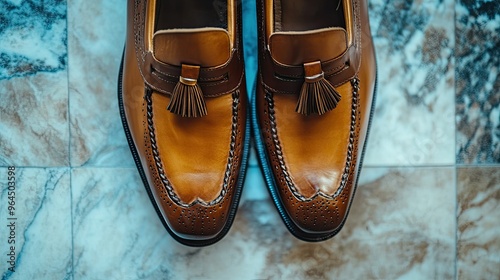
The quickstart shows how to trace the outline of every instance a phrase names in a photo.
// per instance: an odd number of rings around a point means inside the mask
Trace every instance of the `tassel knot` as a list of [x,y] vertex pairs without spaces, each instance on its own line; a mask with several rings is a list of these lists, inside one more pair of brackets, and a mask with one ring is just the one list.
[[182,64],[181,74],[179,78],[179,81],[174,88],[172,93],[170,102],[166,109],[171,112],[177,114],[183,117],[201,117],[208,114],[202,91],[197,82],[199,74],[200,67],[191,65]]
[[314,113],[321,115],[334,109],[337,105],[341,98],[340,94],[335,89],[325,78],[322,70],[320,61],[314,61],[316,62],[304,63],[305,81],[301,89],[298,101],[295,111],[306,116]]

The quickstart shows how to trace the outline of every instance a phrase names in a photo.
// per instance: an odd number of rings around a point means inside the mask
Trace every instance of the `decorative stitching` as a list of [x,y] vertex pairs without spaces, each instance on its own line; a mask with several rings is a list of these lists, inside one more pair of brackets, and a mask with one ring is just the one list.
[[190,204],[183,202],[175,192],[164,171],[156,141],[156,137],[153,119],[152,98],[151,100],[152,90],[146,87],[145,96],[147,107],[147,123],[149,134],[149,139],[151,144],[152,156],[155,162],[155,163],[159,178],[165,188],[170,199],[180,206],[183,207],[189,207],[198,204],[208,207],[217,204],[222,201],[227,192],[231,173],[231,169],[234,161],[238,122],[238,109],[240,101],[240,90],[233,91],[232,115],[231,140],[229,153],[221,191],[217,198],[209,202],[207,202],[197,199]]
[[200,77],[199,81],[205,81],[209,82],[210,81],[215,81],[226,80],[230,79],[227,77],[229,76],[228,73],[226,73],[224,74],[216,77],[208,78],[204,78]]
[[[216,86],[227,81],[229,76],[225,75],[220,75],[222,76],[211,78],[199,78],[198,80],[199,84],[201,84],[207,86]],[[155,70],[155,71],[150,72],[159,79],[167,83],[176,84],[177,82],[178,81],[168,80],[162,77],[157,73],[159,73],[166,76],[174,78],[179,79],[179,77],[175,77],[170,75],[166,75],[163,73],[159,71]]]
[[174,81],[170,81],[164,78],[157,74],[162,72],[156,71],[158,72],[154,71],[156,72],[152,72],[152,75],[156,76],[159,79],[165,82],[173,84],[174,84],[178,83]]
[[177,79],[180,77],[178,76],[172,75],[168,73],[166,73],[153,67],[154,66],[151,66],[152,70],[155,70],[151,72],[158,76],[157,72],[158,73],[160,73],[162,75],[166,76],[170,78]]
[[267,102],[269,114],[270,126],[270,130],[277,158],[279,162],[279,166],[281,169],[287,185],[294,196],[302,202],[307,202],[311,201],[317,197],[320,196],[330,199],[335,199],[341,194],[345,187],[349,177],[349,175],[353,161],[353,153],[356,130],[356,124],[358,109],[359,79],[356,77],[350,80],[353,89],[353,93],[351,111],[351,119],[349,139],[346,162],[340,185],[340,186],[334,194],[330,196],[320,191],[311,197],[307,198],[301,194],[299,192],[294,184],[286,167],[283,154],[277,132],[277,127],[274,106],[274,101],[272,97],[272,93],[266,89],[265,92],[265,99]]

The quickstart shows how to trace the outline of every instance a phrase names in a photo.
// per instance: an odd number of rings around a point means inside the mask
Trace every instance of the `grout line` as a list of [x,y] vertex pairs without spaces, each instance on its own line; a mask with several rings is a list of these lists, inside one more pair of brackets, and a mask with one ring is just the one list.
[[[136,169],[136,167],[134,166],[90,166],[86,165],[82,166],[73,166],[69,165],[61,166],[27,166],[15,165],[16,168],[33,169],[59,169],[72,168],[70,169],[86,168],[93,169],[91,168],[98,169]],[[6,168],[13,165],[6,165],[4,166],[0,166],[0,168]]]
[[460,169],[461,168],[500,168],[500,163],[494,163],[476,164],[468,164],[462,163],[458,164],[457,162],[456,167]]
[[455,172],[454,177],[454,184],[455,210],[455,240],[455,253],[454,272],[455,276],[454,279],[458,279],[458,243],[459,239],[458,228],[458,217],[459,211],[458,190],[458,185],[459,179],[458,181],[459,172],[458,168],[455,167],[454,172]]
[[[435,164],[436,165],[431,164],[427,165],[376,165],[363,165],[362,168],[368,168],[373,169],[380,168],[403,169],[414,169],[437,168],[454,168],[458,169],[469,168],[500,168],[500,164],[447,164],[443,165]],[[85,165],[81,166],[73,166],[69,165],[61,166],[31,166],[27,165],[23,166],[19,165],[16,165],[16,168],[37,169],[44,169],[49,168],[53,169],[62,168],[81,169],[136,169],[136,167],[131,165],[129,166],[122,165],[112,166]],[[249,164],[247,168],[259,168],[259,164]],[[6,168],[9,166],[5,165],[6,166],[0,166],[0,168]]]
[[68,13],[69,15],[68,8],[68,1],[70,0],[66,0],[66,45],[67,59],[66,63],[67,85],[67,109],[68,131],[68,147],[67,145],[68,153],[68,161],[67,166],[71,167],[71,160],[72,156],[71,151],[71,141],[72,137],[71,128],[71,118],[70,85],[70,73],[69,75],[70,69],[69,65],[70,59],[70,55],[69,46],[70,42],[69,37],[69,26]]
[[[467,168],[500,168],[500,163],[476,164],[439,164],[417,165],[393,165],[389,164],[385,165],[372,165],[374,164],[363,165],[362,168],[381,168],[408,169],[415,168],[413,169],[430,168],[454,168],[458,169]],[[70,166],[72,165],[54,166],[40,166],[20,165],[16,165],[16,168],[36,169],[55,168],[62,168],[81,169],[79,168],[88,169],[136,169],[136,167],[131,165],[103,166],[95,165]],[[248,167],[251,168],[259,167],[259,164],[249,164]],[[7,165],[0,165],[0,168],[7,168]]]
[[[363,168],[418,168],[447,168],[451,167],[459,169],[464,168],[500,168],[500,163],[470,164],[463,164],[456,163],[452,164],[435,164],[413,165],[393,165],[389,164],[385,165],[381,164],[380,165],[372,164],[363,165]],[[76,168],[115,169],[134,169],[137,167],[130,165],[102,166],[96,165],[86,165],[78,166],[66,165],[44,166],[18,165],[16,165],[16,168],[31,168],[35,169],[56,168],[70,168],[74,169]],[[259,164],[249,164],[248,167],[259,167]],[[0,165],[0,168],[4,168],[8,167],[8,165]]]
[[69,27],[70,29],[69,18],[69,0],[66,0],[66,45],[67,59],[66,63],[67,83],[67,109],[68,131],[68,159],[67,166],[69,169],[69,176],[70,182],[69,186],[70,190],[70,208],[71,230],[71,279],[74,279],[74,227],[73,204],[73,170],[71,162],[72,157],[71,150],[72,135],[71,128],[71,113],[70,90],[70,66],[69,68],[70,60],[70,47],[69,49],[70,42]]
[[74,278],[74,222],[73,209],[74,211],[73,204],[74,200],[73,199],[73,168],[69,166],[70,178],[70,207],[71,227],[71,276],[73,280]]
[[454,181],[454,191],[455,203],[455,251],[454,274],[454,279],[458,280],[458,213],[459,209],[458,192],[458,172],[459,174],[458,165],[458,144],[457,121],[457,76],[456,72],[457,60],[456,54],[457,36],[456,37],[457,32],[456,25],[457,21],[456,12],[457,4],[457,0],[455,0],[453,5],[453,34],[454,38],[453,55],[453,79],[454,83],[453,92],[453,104],[454,118],[453,122],[454,128],[455,151],[454,158],[455,156]]
[[362,168],[380,168],[409,169],[434,168],[454,168],[457,166],[454,164],[430,164],[428,165],[363,165]]

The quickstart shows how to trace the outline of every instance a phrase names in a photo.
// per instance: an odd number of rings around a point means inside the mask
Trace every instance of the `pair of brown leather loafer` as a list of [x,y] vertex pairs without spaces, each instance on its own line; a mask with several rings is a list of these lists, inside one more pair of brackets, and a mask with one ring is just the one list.
[[369,28],[366,0],[323,0],[312,3],[302,0],[258,0],[257,7],[259,30],[259,71],[253,104],[247,102],[242,45],[240,1],[234,0],[187,0],[181,1],[159,0],[128,0],[128,20],[126,45],[120,73],[118,96],[121,116],[130,147],[146,189],[161,220],[170,234],[179,242],[193,247],[213,244],[227,233],[234,219],[242,189],[249,151],[251,118],[260,162],[272,197],[288,229],[298,238],[309,241],[324,240],[336,234],[345,222],[356,186],[373,103],[376,71],[374,51]]

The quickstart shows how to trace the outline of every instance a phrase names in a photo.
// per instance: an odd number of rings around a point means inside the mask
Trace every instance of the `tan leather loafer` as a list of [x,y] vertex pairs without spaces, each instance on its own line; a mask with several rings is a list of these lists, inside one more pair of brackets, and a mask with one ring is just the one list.
[[317,1],[295,0],[258,0],[257,8],[259,28],[259,75],[252,116],[259,159],[272,197],[287,227],[296,237],[308,241],[319,241],[327,239],[337,234],[344,224],[354,195],[360,170],[373,107],[376,83],[376,66],[374,49],[370,32],[366,0],[321,0]]
[[186,245],[199,246],[209,245],[217,241],[227,233],[236,213],[244,178],[249,146],[249,119],[247,115],[247,103],[241,35],[241,9],[238,1],[170,0],[128,0],[128,21],[126,45],[120,73],[118,96],[123,125],[130,147],[146,189],[161,220],[171,235],[178,241]]

